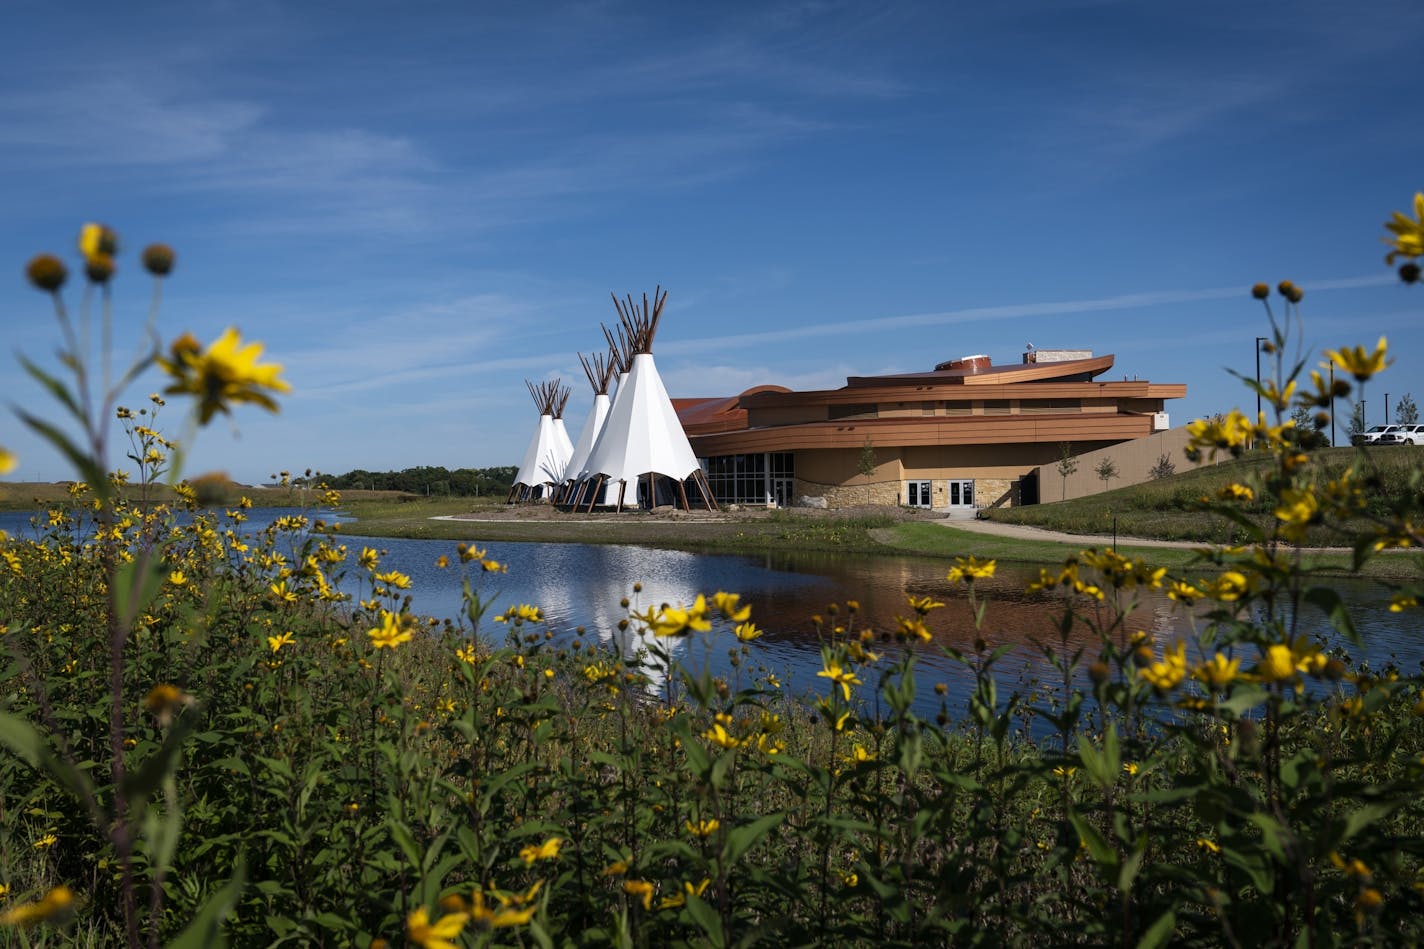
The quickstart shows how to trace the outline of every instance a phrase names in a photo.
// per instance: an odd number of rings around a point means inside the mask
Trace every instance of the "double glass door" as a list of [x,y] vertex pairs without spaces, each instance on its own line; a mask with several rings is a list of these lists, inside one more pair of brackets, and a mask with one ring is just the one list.
[[974,507],[974,480],[952,480],[947,483],[950,507]]
[[906,481],[907,491],[907,505],[911,507],[926,508],[932,507],[931,481]]

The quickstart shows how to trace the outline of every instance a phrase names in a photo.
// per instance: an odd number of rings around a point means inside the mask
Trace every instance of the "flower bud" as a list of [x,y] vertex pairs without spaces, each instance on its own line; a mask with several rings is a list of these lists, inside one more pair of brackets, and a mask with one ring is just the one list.
[[1092,682],[1096,685],[1101,685],[1108,681],[1111,675],[1111,670],[1107,663],[1099,660],[1092,663],[1089,667],[1089,676]]
[[112,256],[102,253],[96,253],[86,258],[85,272],[89,279],[95,284],[105,284],[112,276],[115,269]]
[[1409,262],[1404,264],[1400,267],[1398,272],[1401,280],[1407,284],[1412,284],[1419,281],[1421,274],[1421,268],[1419,264],[1415,262]]
[[1268,285],[1264,283],[1255,283],[1251,289],[1251,293],[1254,298],[1260,300],[1266,300],[1270,294],[1270,289]]
[[52,293],[58,291],[67,278],[67,270],[61,259],[49,254],[40,254],[33,258],[27,266],[26,274],[31,283],[38,289]]
[[143,265],[148,272],[158,277],[166,276],[172,271],[175,261],[175,252],[167,244],[155,243],[144,249],[141,257]]

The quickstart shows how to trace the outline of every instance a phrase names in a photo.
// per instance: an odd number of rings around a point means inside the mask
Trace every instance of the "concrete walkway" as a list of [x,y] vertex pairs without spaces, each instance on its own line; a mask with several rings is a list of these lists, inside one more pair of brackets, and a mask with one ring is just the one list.
[[[1111,547],[1115,541],[1111,535],[1088,535],[1059,532],[1024,525],[1008,524],[994,521],[969,518],[946,518],[930,522],[945,527],[959,529],[968,532],[1018,539],[1064,543],[1082,548],[1096,548]],[[1188,549],[1209,549],[1215,545],[1204,541],[1180,541],[1140,538],[1119,535],[1116,539],[1117,547],[1146,547]],[[1350,553],[1351,547],[1310,547],[1300,549],[1305,553]],[[1411,553],[1418,554],[1419,548],[1400,548],[1386,551],[1387,554]]]

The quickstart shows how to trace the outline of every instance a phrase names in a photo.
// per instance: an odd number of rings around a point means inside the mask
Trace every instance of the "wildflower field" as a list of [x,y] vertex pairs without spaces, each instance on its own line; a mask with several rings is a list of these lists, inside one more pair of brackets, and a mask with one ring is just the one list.
[[[1184,570],[1088,549],[1038,576],[1060,636],[1040,644],[1062,681],[1027,698],[998,688],[992,669],[1008,647],[983,638],[951,656],[974,676],[970,696],[930,722],[914,713],[915,665],[945,611],[968,610],[981,630],[994,607],[976,589],[996,565],[966,554],[947,569],[960,597],[911,597],[891,629],[863,623],[851,591],[823,612],[819,694],[789,697],[759,660],[756,606],[725,590],[677,604],[645,603],[629,589],[621,625],[646,646],[630,654],[552,638],[538,604],[489,603],[484,578],[503,570],[498,551],[453,545],[439,560],[466,580],[462,615],[429,619],[411,613],[408,578],[313,513],[284,516],[258,532],[244,528],[246,501],[209,511],[182,475],[183,448],[214,417],[248,404],[273,411],[288,383],[233,329],[206,347],[186,335],[115,372],[87,346],[89,319],[109,324],[116,238],[95,224],[80,237],[88,288],[79,314],[70,315],[60,294],[68,272],[56,257],[35,258],[28,277],[55,300],[65,375],[24,364],[54,396],[64,423],[23,415],[76,466],[68,500],[45,513],[37,536],[0,539],[0,945],[174,945],[524,946],[1081,944],[1322,945],[1419,942],[1424,936],[1424,681],[1417,670],[1363,667],[1320,646],[1323,630],[1354,638],[1349,611],[1293,546],[1323,524],[1350,531],[1357,563],[1423,541],[1424,484],[1418,476],[1391,506],[1368,499],[1371,459],[1322,468],[1289,437],[1288,411],[1353,398],[1388,365],[1387,344],[1298,355],[1300,289],[1255,287],[1269,320],[1273,369],[1258,391],[1270,412],[1194,424],[1193,452],[1257,455],[1266,462],[1200,505],[1203,515],[1233,520],[1245,544],[1207,548]],[[1124,621],[1137,594],[1163,589],[1195,617],[1190,638],[1160,647]],[[671,659],[673,641],[707,635],[736,658],[728,678]],[[123,383],[154,367],[168,380],[139,410],[119,404]],[[1417,258],[1420,221],[1397,215],[1393,253]],[[131,476],[115,473],[106,434],[117,416]],[[158,281],[173,269],[173,252],[156,244],[143,258]],[[1398,584],[1390,609],[1418,610],[1419,587]],[[168,398],[184,405],[177,438],[159,425]],[[886,638],[904,644],[892,661],[875,653]],[[169,483],[177,502],[148,492]]]

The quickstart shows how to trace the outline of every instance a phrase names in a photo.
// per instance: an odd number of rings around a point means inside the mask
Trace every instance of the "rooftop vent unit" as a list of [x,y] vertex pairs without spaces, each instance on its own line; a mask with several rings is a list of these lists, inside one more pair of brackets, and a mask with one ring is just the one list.
[[935,365],[935,371],[958,370],[974,372],[991,367],[991,360],[989,356],[984,354],[975,354],[961,357]]
[[1023,364],[1062,362],[1066,361],[1088,359],[1093,358],[1092,350],[1045,349],[1034,349],[1024,353],[1022,359]]

